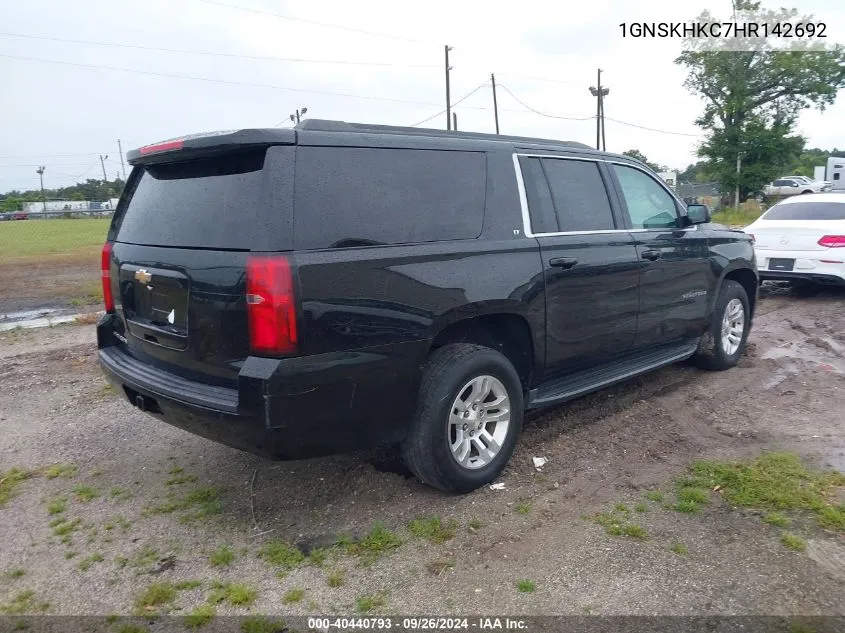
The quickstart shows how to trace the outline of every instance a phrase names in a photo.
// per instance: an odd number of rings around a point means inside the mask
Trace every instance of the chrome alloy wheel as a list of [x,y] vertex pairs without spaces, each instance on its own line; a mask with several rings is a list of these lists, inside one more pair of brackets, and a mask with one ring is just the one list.
[[726,355],[731,356],[735,354],[739,347],[743,336],[745,324],[745,316],[744,307],[740,299],[734,298],[726,305],[722,323],[722,333],[721,342],[722,348]]
[[502,382],[491,375],[483,375],[474,378],[463,386],[452,404],[447,427],[447,437],[453,458],[462,468],[473,469],[482,468],[490,463],[498,453],[508,434],[511,416],[509,396]]

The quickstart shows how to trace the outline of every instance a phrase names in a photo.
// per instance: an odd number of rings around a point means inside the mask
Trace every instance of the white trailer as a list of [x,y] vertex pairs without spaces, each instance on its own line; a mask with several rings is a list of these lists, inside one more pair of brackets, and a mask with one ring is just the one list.
[[814,166],[813,180],[818,182],[826,180],[825,175],[826,177],[826,166],[823,165],[819,166]]
[[845,190],[845,157],[830,157],[828,160],[825,180],[826,180],[832,183],[831,189],[835,191],[840,190]]

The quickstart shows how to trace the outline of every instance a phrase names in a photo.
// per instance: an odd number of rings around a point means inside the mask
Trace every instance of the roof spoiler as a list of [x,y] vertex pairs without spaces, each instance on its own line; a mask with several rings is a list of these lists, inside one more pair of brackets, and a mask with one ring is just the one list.
[[128,152],[127,159],[131,165],[139,165],[180,161],[204,155],[265,146],[294,144],[296,140],[296,131],[289,129],[272,129],[251,129],[220,131],[188,135],[151,144]]

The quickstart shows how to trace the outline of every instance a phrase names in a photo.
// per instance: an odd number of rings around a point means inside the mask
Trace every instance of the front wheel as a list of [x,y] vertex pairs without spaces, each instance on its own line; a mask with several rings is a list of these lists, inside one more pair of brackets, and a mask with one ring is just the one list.
[[416,413],[407,438],[401,447],[403,459],[411,471],[424,483],[447,492],[467,493],[493,481],[504,469],[513,452],[522,424],[524,405],[522,386],[518,374],[508,359],[494,349],[472,344],[449,344],[433,352],[424,370]]
[[693,359],[698,366],[712,370],[724,370],[736,366],[744,351],[750,329],[750,312],[747,294],[742,284],[732,280],[724,280],[715,307],[710,327],[703,335]]

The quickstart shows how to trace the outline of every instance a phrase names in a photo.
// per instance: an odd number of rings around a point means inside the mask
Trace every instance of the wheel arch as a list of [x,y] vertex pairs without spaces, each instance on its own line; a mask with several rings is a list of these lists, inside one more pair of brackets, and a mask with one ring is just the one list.
[[758,295],[759,281],[759,275],[753,270],[745,266],[739,266],[726,270],[719,284],[718,290],[721,291],[722,284],[727,280],[735,281],[744,287],[749,303],[750,317],[753,318],[756,308]]
[[518,374],[525,394],[532,385],[540,370],[538,365],[542,360],[543,351],[539,344],[543,341],[524,315],[513,312],[494,311],[481,314],[457,316],[443,323],[432,339],[429,351],[429,355],[437,349],[451,343],[472,343],[495,349],[501,353],[512,363]]

